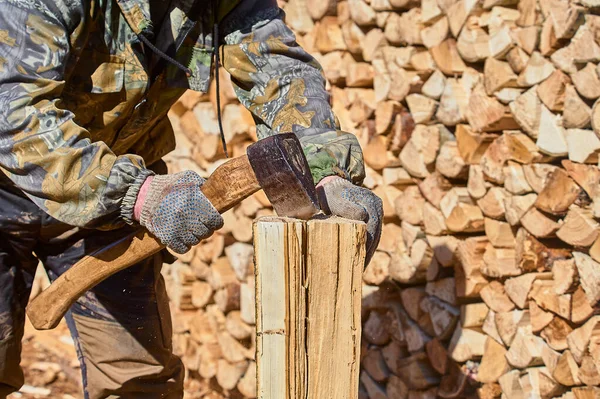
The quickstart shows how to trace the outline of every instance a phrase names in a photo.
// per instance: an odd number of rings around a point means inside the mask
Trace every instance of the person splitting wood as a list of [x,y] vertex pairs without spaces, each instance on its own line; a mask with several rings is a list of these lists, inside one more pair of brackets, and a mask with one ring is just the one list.
[[[176,253],[184,253],[223,225],[223,219],[200,190],[204,180],[192,170],[169,175],[161,158],[175,148],[173,130],[166,115],[170,107],[188,89],[206,93],[209,87],[212,65],[220,63],[230,73],[237,97],[254,115],[259,139],[277,133],[294,132],[302,144],[325,212],[367,222],[367,258],[373,254],[381,235],[382,201],[370,191],[359,186],[365,175],[360,146],[354,136],[342,131],[330,105],[321,66],[297,44],[275,0],[2,0],[0,8],[0,398],[20,388],[24,380],[19,364],[26,306],[38,260],[53,280],[81,258],[129,233],[140,223]],[[160,268],[168,256],[164,251],[105,280],[78,300],[65,317],[80,359],[85,398],[182,398],[184,372],[181,360],[172,353],[170,312]]]

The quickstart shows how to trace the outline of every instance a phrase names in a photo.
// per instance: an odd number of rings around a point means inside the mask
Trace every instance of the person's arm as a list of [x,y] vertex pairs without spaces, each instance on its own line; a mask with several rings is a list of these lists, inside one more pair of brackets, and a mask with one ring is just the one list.
[[128,189],[139,187],[150,173],[139,156],[131,155],[116,156],[104,142],[92,142],[89,132],[75,122],[75,115],[67,109],[61,108],[61,96],[65,83],[64,69],[70,55],[70,33],[76,27],[67,25],[85,16],[83,10],[73,11],[74,15],[61,15],[58,10],[52,10],[41,2],[0,2],[0,170],[39,207],[54,218],[74,226],[108,229],[122,225],[121,210],[132,213],[137,189],[127,198]]
[[321,67],[315,59],[297,44],[295,36],[283,21],[284,13],[278,8],[275,0],[244,0],[238,7],[229,13],[221,23],[221,30],[226,35],[221,50],[223,66],[231,75],[235,91],[242,104],[252,112],[255,118],[259,138],[275,133],[292,132],[299,136],[316,184],[326,176],[340,176],[356,184],[362,183],[365,174],[361,149],[355,136],[340,129],[339,123],[330,106],[329,95],[325,88],[325,80]]
[[365,177],[365,172],[361,148],[355,136],[340,129],[339,123],[331,108],[322,70],[318,62],[297,44],[293,33],[283,22],[284,13],[278,8],[275,0],[245,0],[225,18],[223,29],[226,34],[222,62],[224,67],[231,75],[235,91],[239,99],[253,114],[256,121],[259,138],[266,135],[285,132],[294,132],[300,139],[317,188],[322,209],[328,213],[351,219],[363,221],[367,224],[367,264],[375,251],[380,238],[383,216],[382,200],[369,190],[359,186]]

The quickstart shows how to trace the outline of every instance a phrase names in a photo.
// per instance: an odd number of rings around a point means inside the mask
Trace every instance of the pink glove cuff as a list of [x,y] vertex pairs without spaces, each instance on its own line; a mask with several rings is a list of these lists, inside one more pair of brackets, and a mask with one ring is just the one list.
[[331,176],[324,177],[324,178],[320,180],[316,187],[317,188],[323,187],[326,184],[331,181],[333,181],[337,179],[344,179],[340,177],[335,175],[331,175]]
[[141,216],[142,210],[149,188],[154,176],[148,176],[142,185],[138,193],[134,208],[133,216],[134,220],[139,221]]

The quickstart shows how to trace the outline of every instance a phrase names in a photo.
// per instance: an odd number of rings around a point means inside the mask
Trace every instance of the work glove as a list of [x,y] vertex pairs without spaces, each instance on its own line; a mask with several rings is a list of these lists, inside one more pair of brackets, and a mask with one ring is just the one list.
[[337,176],[330,176],[321,180],[317,186],[317,192],[322,210],[326,213],[358,221],[364,221],[367,225],[366,261],[365,266],[368,264],[378,245],[381,234],[383,214],[383,209],[382,200],[376,195],[368,189],[357,186],[347,180]]
[[192,170],[174,174],[151,176],[147,178],[138,193],[133,216],[143,226],[161,241],[161,243],[176,252],[182,254],[223,226],[223,220],[220,214],[204,195],[200,189],[205,180]]

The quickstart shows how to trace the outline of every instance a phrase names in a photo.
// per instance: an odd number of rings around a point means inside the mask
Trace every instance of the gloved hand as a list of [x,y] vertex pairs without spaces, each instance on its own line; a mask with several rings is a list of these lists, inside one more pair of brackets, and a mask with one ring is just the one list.
[[148,177],[140,189],[136,201],[133,216],[141,225],[145,227],[165,245],[178,253],[184,253],[203,239],[208,237],[216,230],[223,226],[223,219],[219,213],[205,196],[200,189],[205,180],[193,171],[185,171],[175,174],[161,175]]
[[363,221],[367,223],[366,265],[368,264],[378,245],[381,234],[383,214],[383,209],[382,200],[376,195],[368,189],[357,186],[347,180],[337,176],[330,176],[321,180],[317,185],[317,191],[321,208],[327,213],[353,220]]

